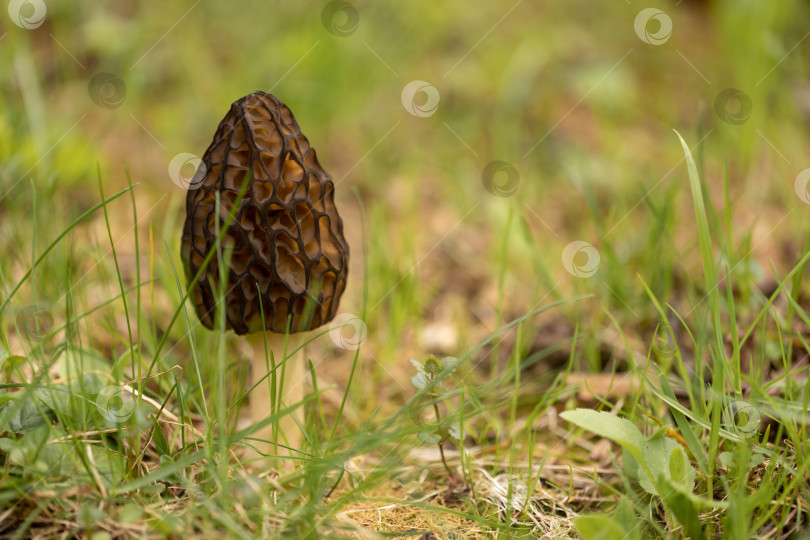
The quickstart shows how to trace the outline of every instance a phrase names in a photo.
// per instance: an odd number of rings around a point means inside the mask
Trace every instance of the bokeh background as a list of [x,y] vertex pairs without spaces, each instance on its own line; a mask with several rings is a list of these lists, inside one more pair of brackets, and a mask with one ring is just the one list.
[[[804,1],[504,1],[473,4],[467,1],[349,2],[79,1],[11,0],[0,18],[0,289],[4,299],[3,328],[9,349],[23,350],[19,316],[35,305],[55,328],[69,320],[81,331],[61,334],[117,365],[129,366],[131,331],[147,364],[165,332],[171,333],[158,364],[165,369],[189,362],[189,335],[184,323],[168,327],[186,286],[176,275],[187,182],[231,102],[260,89],[274,94],[289,106],[336,183],[336,197],[352,252],[351,269],[341,311],[358,316],[365,337],[345,418],[349,428],[360,426],[373,410],[399,407],[413,392],[409,359],[433,354],[459,356],[505,323],[539,306],[581,294],[593,295],[528,320],[519,332],[506,332],[473,356],[472,376],[496,377],[514,352],[522,359],[544,350],[524,379],[525,403],[531,405],[568,355],[577,332],[576,370],[597,372],[627,369],[628,348],[645,354],[660,318],[649,294],[672,305],[705,339],[707,314],[700,255],[684,154],[674,130],[683,136],[698,161],[718,260],[734,285],[741,319],[756,312],[775,285],[773,272],[783,275],[801,258],[807,237],[810,123],[810,7]],[[329,406],[338,407],[355,352],[324,336],[311,351]],[[250,352],[239,339],[227,339],[234,372],[244,374]],[[137,187],[113,202],[73,227],[71,223],[103,198],[126,188],[131,181]],[[64,233],[63,238],[17,290],[33,260]],[[192,334],[204,345],[214,339],[192,319]],[[510,386],[492,394],[493,408],[511,399]],[[130,290],[128,307],[119,298],[121,285]]]
[[[606,310],[643,333],[655,313],[636,274],[640,272],[659,298],[688,303],[683,287],[699,264],[682,152],[673,130],[677,128],[694,150],[711,196],[733,214],[713,221],[733,245],[735,272],[753,273],[767,282],[770,263],[783,272],[801,247],[808,195],[793,188],[798,174],[806,168],[810,90],[806,75],[810,10],[802,2],[541,2],[526,0],[473,6],[466,2],[349,3],[77,2],[72,4],[12,1],[0,24],[0,61],[3,75],[0,123],[1,233],[4,290],[30,266],[30,258],[100,198],[99,177],[108,196],[134,182],[141,247],[152,231],[158,282],[154,325],[161,327],[178,299],[168,259],[177,258],[184,199],[184,185],[231,102],[257,89],[272,92],[289,105],[337,183],[337,197],[353,252],[350,286],[343,301],[344,310],[360,314],[366,287],[365,321],[372,337],[368,353],[387,368],[423,351],[455,353],[538,303],[589,291],[598,299],[559,311],[552,322],[564,334],[579,318],[591,326],[584,355],[597,369],[608,355],[597,330],[609,326]],[[84,291],[74,297],[83,313],[117,287],[103,216],[97,215],[71,233],[69,244],[78,290],[67,285],[64,269],[44,267],[12,300],[18,310],[31,303],[62,312],[66,289]],[[111,227],[125,277],[134,285],[133,214],[123,199],[111,205]],[[568,273],[562,259],[565,247],[576,240],[594,247],[568,253],[590,278]],[[186,152],[181,174],[168,171],[173,158]],[[122,322],[108,313],[109,329],[123,331]],[[150,257],[141,257],[142,275],[148,275]],[[113,347],[112,335],[95,336]]]

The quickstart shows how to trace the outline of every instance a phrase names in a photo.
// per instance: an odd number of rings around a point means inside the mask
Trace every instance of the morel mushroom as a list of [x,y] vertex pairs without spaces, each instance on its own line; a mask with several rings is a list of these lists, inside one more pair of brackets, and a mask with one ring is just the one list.
[[[256,92],[235,101],[220,124],[187,193],[186,216],[182,239],[182,258],[197,316],[206,327],[213,330],[221,284],[218,256],[230,248],[224,297],[226,328],[240,335],[249,334],[253,349],[251,381],[253,385],[268,376],[263,335],[267,329],[268,344],[278,361],[286,351],[296,351],[306,339],[300,335],[328,323],[335,316],[347,279],[349,250],[343,234],[342,222],[334,202],[334,182],[320,163],[289,108],[270,93]],[[291,406],[303,399],[303,351],[287,358],[280,377],[284,406]],[[250,393],[251,416],[254,423],[266,418],[274,409],[270,396],[270,382],[266,379]],[[296,450],[300,446],[301,434],[293,419],[287,416],[279,424],[288,445]],[[256,439],[268,440],[273,436],[271,425],[253,434]],[[196,282],[190,283],[211,251],[213,255]],[[218,231],[224,230],[228,226],[219,251],[216,245]],[[246,179],[249,186],[240,201],[238,196]],[[255,445],[262,451],[269,450],[269,443]]]

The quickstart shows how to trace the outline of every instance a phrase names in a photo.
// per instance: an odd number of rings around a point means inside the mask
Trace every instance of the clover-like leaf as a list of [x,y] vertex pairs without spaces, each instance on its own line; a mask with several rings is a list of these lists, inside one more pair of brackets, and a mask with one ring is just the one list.
[[424,373],[420,372],[411,378],[411,382],[416,389],[421,390],[427,387],[430,383],[427,378],[427,377]]
[[414,367],[418,372],[424,374],[425,370],[424,365],[420,362],[414,359],[410,359],[409,361]]
[[424,367],[425,373],[429,375],[433,376],[437,375],[442,372],[443,365],[440,361],[433,356],[429,356],[425,362]]
[[448,375],[455,371],[460,364],[460,360],[454,357],[446,357],[441,360],[441,371],[442,375]]
[[441,440],[441,436],[434,430],[424,430],[426,431],[419,432],[417,436],[423,443],[428,444],[438,444]]

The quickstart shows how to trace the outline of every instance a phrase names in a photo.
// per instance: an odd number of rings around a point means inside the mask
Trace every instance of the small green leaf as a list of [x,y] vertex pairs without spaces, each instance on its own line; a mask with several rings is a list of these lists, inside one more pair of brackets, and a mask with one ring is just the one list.
[[99,507],[87,504],[79,508],[77,512],[77,518],[80,524],[84,527],[92,527],[94,526],[105,517],[105,513]]
[[92,451],[93,467],[99,477],[102,478],[107,486],[113,486],[118,485],[126,479],[126,461],[123,455],[108,448],[99,446],[91,446]]
[[69,457],[70,452],[64,444],[47,444],[39,453],[37,457],[37,463],[44,468],[42,472],[56,476],[70,473],[74,466]]
[[15,440],[8,438],[0,438],[0,452],[9,453],[12,449],[16,447],[17,444]]
[[427,430],[418,433],[418,437],[423,443],[432,445],[433,444],[438,444],[441,440],[440,435],[434,430]]
[[174,515],[169,514],[165,514],[147,521],[151,528],[165,537],[177,537],[182,534],[187,532],[189,527],[185,525],[182,519]]
[[[690,464],[686,453],[678,443],[667,437],[656,437],[650,439],[645,446],[643,456],[645,465],[654,478],[663,474],[670,483],[685,494],[690,494],[694,489],[695,470]],[[653,481],[642,466],[639,473],[640,485],[650,494],[659,495]]]
[[449,436],[456,441],[459,441],[461,437],[461,428],[459,423],[454,423],[448,427],[448,432]]
[[425,361],[424,368],[425,373],[433,376],[437,375],[442,372],[443,367],[441,362],[432,356]]
[[159,422],[155,418],[153,425],[154,432],[153,439],[155,444],[155,448],[159,456],[170,455],[171,453],[167,440],[160,426]]
[[51,412],[36,396],[26,392],[17,392],[7,395],[11,396],[8,404],[0,410],[0,431],[6,431],[14,433],[21,433],[26,432],[38,426],[44,425],[52,420],[53,416]]
[[615,540],[627,538],[626,532],[622,526],[615,520],[607,515],[599,514],[579,516],[573,520],[579,534],[585,540]]
[[425,369],[422,363],[421,363],[414,359],[410,359],[409,361],[419,373],[424,374],[425,374]]
[[[730,469],[738,467],[737,460],[735,457],[734,453],[727,451],[719,453],[718,458],[722,465]],[[751,469],[759,465],[764,462],[765,458],[762,454],[755,453],[750,456],[747,469]]]
[[625,537],[631,540],[638,540],[641,536],[640,530],[642,522],[637,519],[635,512],[630,501],[623,495],[619,501],[612,517],[624,530],[626,534]]
[[637,427],[628,420],[616,416],[607,412],[580,408],[575,410],[562,412],[560,416],[570,422],[603,437],[607,438],[619,444],[638,460],[641,460],[645,439]]
[[694,489],[695,470],[690,464],[686,453],[680,445],[674,447],[670,455],[669,460],[668,475],[673,484],[687,493],[691,493]]
[[667,508],[683,526],[687,536],[694,540],[701,540],[705,539],[697,509],[692,501],[688,496],[670,483],[664,474],[658,476],[656,482],[660,489],[661,493],[660,497]]
[[18,365],[24,363],[27,359],[26,357],[18,355],[9,355],[7,351],[0,349],[0,370],[4,373],[6,377],[10,377],[12,370]]
[[454,357],[446,357],[441,360],[441,371],[442,375],[448,375],[455,371],[460,364],[460,360]]
[[118,511],[118,519],[121,523],[130,524],[138,522],[143,515],[144,511],[142,505],[135,503],[127,503]]
[[[656,437],[647,441],[644,447],[643,454],[643,462],[646,466],[646,471],[644,467],[639,467],[639,479],[641,487],[648,493],[655,495],[659,495],[654,483],[653,478],[662,475],[667,476],[667,468],[670,454],[677,443],[671,439],[666,437]],[[648,475],[648,471],[652,474],[652,478]]]
[[164,492],[166,488],[165,484],[161,483],[154,483],[156,484],[151,484],[143,486],[140,490],[140,492],[146,495],[158,495]]
[[47,425],[41,425],[31,429],[22,437],[16,443],[9,453],[9,460],[16,465],[44,474],[60,475],[62,471],[62,465],[65,455],[61,445],[55,444],[48,445],[47,442],[51,434],[51,427]]
[[637,480],[641,477],[639,471],[640,467],[638,462],[626,449],[622,448],[622,461],[625,473],[632,479]]
[[411,382],[416,389],[421,390],[425,388],[430,384],[425,374],[421,372],[411,378]]

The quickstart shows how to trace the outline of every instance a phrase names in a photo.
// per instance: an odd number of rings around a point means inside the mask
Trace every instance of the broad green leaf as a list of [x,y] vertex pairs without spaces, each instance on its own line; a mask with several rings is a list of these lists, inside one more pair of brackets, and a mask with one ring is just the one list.
[[82,505],[77,512],[76,516],[80,525],[86,528],[95,527],[105,516],[105,512],[97,506],[90,504]]
[[575,518],[574,521],[577,531],[584,540],[619,540],[627,538],[627,533],[623,527],[614,519],[604,514],[594,514],[590,515],[586,515]]
[[416,389],[421,390],[425,388],[429,385],[429,381],[424,373],[420,372],[411,378],[411,382]]
[[[667,466],[671,452],[678,443],[666,437],[658,437],[648,440],[644,447],[643,454],[643,461],[647,468],[646,472],[643,466],[639,468],[639,478],[641,486],[646,492],[654,495],[658,495],[653,479],[661,474],[667,476]],[[647,471],[652,474],[652,478],[649,476]]]
[[46,444],[51,432],[50,425],[40,425],[28,431],[9,452],[9,460],[14,464],[44,474],[61,475],[69,471],[69,466],[63,467],[65,454],[59,445],[50,445]]
[[54,418],[47,406],[37,397],[26,392],[16,392],[8,395],[11,396],[7,405],[0,409],[0,431],[6,431],[14,433],[22,433],[50,422]]
[[[655,477],[663,474],[673,486],[687,494],[691,493],[694,488],[695,471],[689,462],[685,452],[675,441],[667,437],[658,437],[648,440],[644,448],[643,458],[649,472]],[[639,480],[643,489],[653,495],[659,495],[654,483],[642,466],[639,470]]]
[[[737,460],[734,453],[727,451],[723,451],[718,454],[718,458],[721,464],[730,469],[736,468],[738,467]],[[750,457],[747,467],[748,471],[764,462],[765,458],[762,454],[757,453],[753,453]]]
[[660,496],[666,507],[683,526],[687,536],[693,540],[701,540],[705,539],[697,509],[690,497],[671,484],[665,476],[662,474],[656,478],[656,483],[661,493]]
[[637,518],[631,502],[623,495],[619,501],[612,517],[624,530],[626,534],[625,538],[632,540],[638,540],[641,536],[642,521]]
[[130,524],[137,523],[143,515],[144,511],[143,507],[139,504],[135,503],[127,503],[118,511],[118,521],[125,524]]
[[[103,480],[106,486],[110,487],[118,485],[126,479],[126,463],[123,455],[108,448],[97,446],[92,446],[92,459],[94,469]],[[85,472],[83,468],[79,470]]]
[[672,481],[673,485],[690,494],[694,489],[695,471],[689,461],[686,453],[682,447],[678,445],[673,448],[669,458],[668,477]]
[[14,367],[25,362],[27,358],[23,356],[15,355],[9,355],[7,351],[0,349],[0,375],[3,375],[2,380],[9,377]]
[[622,462],[625,473],[632,479],[638,480],[640,477],[639,471],[640,467],[639,462],[624,448],[622,448]]
[[60,378],[76,377],[77,375],[95,372],[106,374],[111,374],[112,366],[102,355],[94,351],[90,351],[76,348],[69,348],[64,351],[56,361],[55,367],[59,374]]
[[460,360],[454,357],[446,357],[441,360],[442,371],[441,371],[443,376],[448,375],[455,371],[460,363]]
[[0,452],[8,453],[18,444],[15,440],[8,438],[0,438]]
[[418,437],[423,443],[428,444],[438,444],[441,440],[440,435],[434,430],[427,430],[418,433]]
[[619,444],[638,460],[642,459],[642,451],[645,441],[644,437],[637,427],[628,420],[616,416],[607,412],[581,408],[573,411],[564,411],[560,416],[566,420],[578,426],[615,442]]

